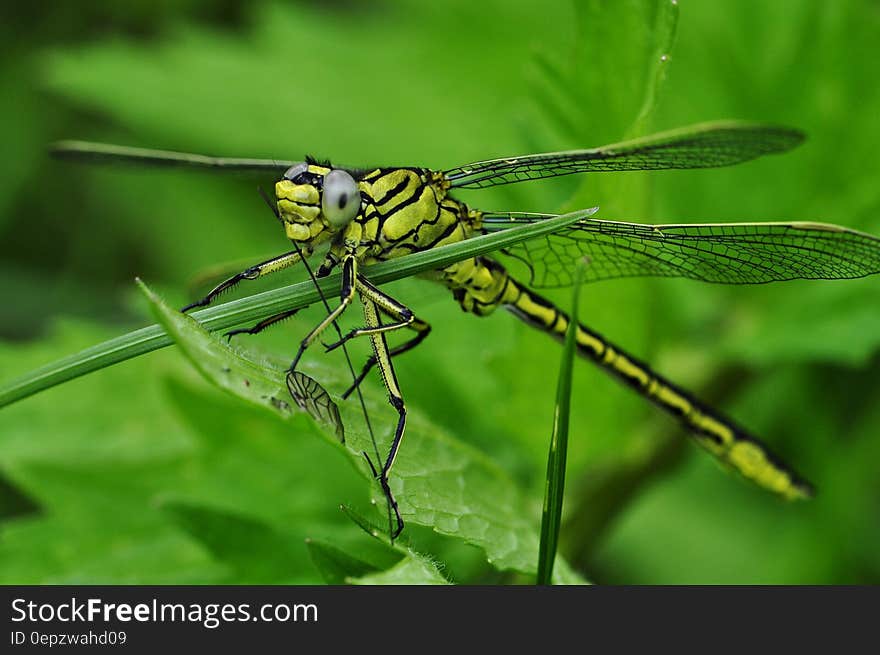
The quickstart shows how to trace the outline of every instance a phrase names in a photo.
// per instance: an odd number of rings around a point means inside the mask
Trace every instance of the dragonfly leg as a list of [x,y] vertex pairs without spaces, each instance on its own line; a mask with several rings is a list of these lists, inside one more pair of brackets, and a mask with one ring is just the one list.
[[390,488],[387,475],[384,473],[379,476],[379,481],[385,496],[395,516],[396,525],[390,535],[392,541],[398,537],[404,528],[404,522],[399,510],[398,504]]
[[[287,268],[301,261],[300,251],[292,251],[275,257],[250,267],[222,282],[209,292],[205,297],[182,308],[182,313],[198,307],[205,307],[212,303],[219,295],[235,286],[240,282],[246,280],[254,280],[264,276]],[[307,257],[310,253],[303,249],[302,254]]]
[[302,308],[293,309],[285,311],[262,320],[250,328],[237,329],[226,332],[225,336],[229,339],[236,335],[243,334],[255,335],[280,322],[297,314]]
[[400,516],[398,505],[389,487],[387,477],[378,472],[376,467],[366,452],[362,452],[371,470],[373,477],[379,480],[384,494],[395,515],[396,523],[396,528],[392,530],[391,535],[392,542],[402,531],[404,524],[401,515]]
[[374,330],[367,333],[371,341],[379,369],[389,395],[389,402],[399,414],[398,423],[388,456],[381,470],[381,475],[387,475],[393,465],[405,427],[406,419],[406,409],[392,363],[384,332],[373,328],[381,327],[377,303],[371,298],[366,295],[363,299],[364,316],[368,329]]
[[[389,357],[393,358],[410,350],[416,347],[428,336],[431,331],[430,324],[419,319],[409,325],[410,329],[416,330],[416,335],[412,338],[401,344],[400,344],[389,350]],[[376,355],[370,355],[361,371],[355,379],[352,384],[341,396],[343,399],[347,399],[359,386],[368,374],[377,363]]]
[[[377,326],[367,326],[351,331],[338,341],[327,346],[327,351],[333,350],[353,338],[408,328],[417,333],[413,338],[387,351],[389,359],[415,348],[427,337],[431,330],[431,326],[425,321],[415,316],[411,309],[381,291],[361,276],[357,282],[358,290],[365,302],[370,301],[374,302],[378,310],[396,322],[384,325],[377,319]],[[350,387],[341,395],[345,400],[358,387],[369,372],[379,361],[374,353],[367,360],[363,368]]]
[[[405,405],[391,360],[390,352],[385,337],[385,331],[374,331],[367,333],[372,343],[374,353],[382,378],[387,390],[389,402],[398,414],[398,421],[389,451],[384,463],[379,471],[378,477],[384,493],[396,517],[397,526],[392,535],[392,539],[396,537],[403,528],[403,522],[389,485],[388,477],[397,456],[404,433],[406,422],[406,410]],[[376,328],[381,327],[378,304],[370,295],[362,290],[363,308],[365,322],[368,328]]]
[[301,341],[299,349],[290,366],[290,371],[294,370],[305,351],[324,331],[328,327],[336,321],[352,302],[357,288],[357,262],[356,257],[352,254],[346,256],[343,261],[342,278],[342,283],[340,295],[340,304],[332,311]]
[[393,319],[396,322],[385,324],[379,323],[374,326],[366,326],[351,330],[338,341],[326,345],[326,351],[329,352],[341,346],[352,338],[407,328],[411,328],[420,332],[426,329],[427,323],[417,318],[411,309],[381,291],[365,279],[359,275],[357,282],[357,289],[363,299],[368,299],[376,304],[379,311]]

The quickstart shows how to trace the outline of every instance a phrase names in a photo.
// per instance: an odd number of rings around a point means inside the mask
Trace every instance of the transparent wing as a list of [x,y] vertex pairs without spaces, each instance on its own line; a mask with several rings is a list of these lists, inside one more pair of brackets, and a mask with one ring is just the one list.
[[259,170],[285,171],[297,162],[279,160],[217,157],[170,151],[121,146],[83,141],[60,141],[50,146],[49,151],[53,157],[91,163],[122,163],[166,167],[182,167],[220,169],[232,171]]
[[776,126],[735,122],[717,122],[697,125],[616,144],[591,149],[539,154],[483,161],[443,171],[453,188],[478,188],[585,172],[711,168],[741,163],[763,155],[789,150],[804,141],[804,134],[797,130]]
[[290,371],[286,378],[289,391],[292,397],[299,407],[310,415],[318,422],[333,429],[340,441],[344,443],[344,426],[337,406],[328,393],[316,380],[299,371]]
[[[531,284],[537,288],[566,286],[573,283],[575,263],[583,258],[587,263],[585,281],[635,276],[681,277],[722,284],[754,284],[797,279],[833,279],[856,278],[880,272],[880,238],[836,225],[811,222],[649,225],[586,218],[559,232],[511,246],[502,252],[524,262],[531,271]],[[538,214],[485,214],[484,230],[493,231],[519,224],[543,220],[553,216]]]

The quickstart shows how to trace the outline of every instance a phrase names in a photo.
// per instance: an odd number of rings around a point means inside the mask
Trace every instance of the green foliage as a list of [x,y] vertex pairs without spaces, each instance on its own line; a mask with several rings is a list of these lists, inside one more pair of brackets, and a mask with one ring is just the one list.
[[[44,146],[61,137],[210,153],[294,159],[307,153],[354,165],[411,164],[442,168],[489,157],[598,145],[651,131],[724,118],[791,124],[809,133],[808,143],[793,154],[714,171],[602,175],[468,192],[464,200],[480,208],[547,212],[601,206],[600,217],[645,222],[819,219],[880,234],[879,88],[875,81],[880,17],[872,0],[678,2],[678,16],[668,0],[506,2],[388,0],[382,3],[230,2],[208,16],[197,1],[166,4],[161,9],[87,3],[50,24],[21,13],[0,70],[5,92],[0,131],[7,149],[0,178],[0,383],[147,324],[149,311],[131,281],[137,274],[180,306],[190,280],[219,261],[263,259],[286,245],[250,178],[169,171],[86,169],[45,160]],[[483,320],[462,314],[444,291],[423,280],[400,280],[386,287],[436,327],[426,343],[400,360],[397,373],[413,416],[392,481],[408,523],[403,553],[364,533],[338,505],[362,508],[377,526],[385,523],[382,498],[359,462],[304,415],[288,417],[215,389],[171,348],[57,386],[0,411],[0,582],[193,583],[401,581],[506,582],[534,572],[549,426],[560,346],[502,314]],[[677,425],[583,363],[575,366],[562,553],[582,571],[601,582],[880,582],[878,355],[878,279],[733,289],[671,280],[622,280],[593,285],[583,292],[582,319],[767,439],[820,488],[815,502],[788,506],[726,475],[687,443]],[[323,311],[314,307],[265,335],[233,342],[254,366],[280,366]],[[347,386],[344,360],[315,352],[304,369],[335,395]],[[368,405],[381,442],[393,422],[377,380],[368,380]],[[352,444],[364,438],[362,418],[353,402],[340,404]],[[294,273],[242,290],[249,294],[303,280]],[[557,563],[557,582],[576,578]]]
[[[501,569],[512,569],[526,573],[533,572],[537,559],[537,537],[530,521],[517,515],[526,502],[511,480],[484,455],[444,433],[411,411],[408,418],[407,449],[398,458],[394,471],[392,486],[405,520],[433,528],[436,532],[461,539],[484,550],[489,562]],[[311,421],[289,404],[284,378],[286,366],[267,362],[258,364],[236,352],[217,335],[209,333],[192,318],[172,309],[141,284],[149,299],[155,316],[184,354],[202,375],[221,389],[290,423],[292,430],[303,430],[302,423]],[[371,439],[362,426],[364,420],[348,404],[342,407],[346,426],[350,426],[344,444],[339,441],[335,426],[325,425],[311,431],[323,436],[328,444],[344,453],[368,482],[373,477],[362,454],[372,451]],[[196,518],[185,525],[203,529],[216,548],[225,549],[229,546],[216,538],[217,531],[211,521],[199,520],[204,514],[188,512],[183,516]],[[384,401],[382,394],[367,390],[365,400],[370,415],[379,415]],[[332,379],[335,373],[320,367],[308,372],[319,380]],[[258,529],[232,531],[246,533],[248,544]],[[233,547],[233,553],[240,551],[252,552],[252,548]],[[276,541],[267,534],[266,542]],[[376,499],[385,500],[380,491]]]

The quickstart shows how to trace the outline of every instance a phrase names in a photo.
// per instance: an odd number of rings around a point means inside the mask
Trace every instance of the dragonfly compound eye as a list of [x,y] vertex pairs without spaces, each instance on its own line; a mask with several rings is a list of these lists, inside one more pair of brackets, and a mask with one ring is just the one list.
[[360,191],[354,178],[346,171],[337,169],[329,172],[324,178],[322,201],[322,207],[323,213],[329,223],[335,227],[342,227],[352,220],[357,214],[361,205]]

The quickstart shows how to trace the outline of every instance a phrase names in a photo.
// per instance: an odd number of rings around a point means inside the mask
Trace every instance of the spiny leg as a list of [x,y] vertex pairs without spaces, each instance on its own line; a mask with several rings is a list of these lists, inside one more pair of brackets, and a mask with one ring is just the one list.
[[[290,394],[297,404],[315,418],[333,427],[344,442],[343,426],[336,407],[325,390],[314,380],[295,370],[298,363],[306,349],[318,338],[329,325],[336,325],[336,320],[352,302],[355,291],[361,286],[357,272],[357,261],[353,252],[348,252],[342,261],[343,265],[342,280],[339,306],[328,314],[303,340],[287,374],[287,383]],[[368,455],[364,454],[373,473],[379,479],[382,490],[396,519],[396,528],[392,528],[390,524],[391,518],[389,513],[389,530],[392,541],[400,534],[404,525],[398,506],[388,483],[387,472],[394,460],[391,455],[379,474]],[[365,299],[364,304],[365,319],[371,327],[381,326],[375,305]],[[405,425],[405,409],[399,419],[393,447],[398,448]],[[373,343],[374,351],[378,348],[387,351],[383,333],[372,336],[381,340],[381,344]],[[271,324],[282,319],[282,314],[266,320]],[[365,417],[369,428],[369,419],[364,408]],[[340,333],[340,342],[344,345],[345,340]],[[396,378],[391,386],[397,388]],[[366,282],[365,287],[376,288]],[[402,398],[399,404],[402,410]],[[392,401],[392,405],[398,407],[396,403]],[[391,373],[392,379],[394,375],[392,368]]]
[[[384,331],[375,331],[368,333],[371,341],[378,366],[387,390],[390,403],[398,413],[398,421],[395,431],[394,437],[384,464],[379,471],[377,476],[384,493],[395,515],[397,525],[396,529],[392,531],[391,538],[396,538],[403,529],[404,524],[397,505],[390,488],[388,480],[388,475],[395,461],[405,429],[406,421],[406,411],[405,406],[392,363]],[[370,295],[370,290],[361,288],[361,293],[365,322],[368,328],[376,328],[381,327],[377,303]],[[376,468],[370,463],[371,467],[376,475]]]
[[238,334],[245,334],[255,335],[280,322],[297,314],[303,308],[295,308],[297,309],[288,310],[269,317],[260,321],[250,328],[244,328],[232,330],[225,333],[225,336],[229,339]]
[[298,251],[292,251],[257,264],[237,274],[222,282],[213,289],[203,298],[182,308],[181,312],[186,312],[197,307],[206,307],[224,292],[232,288],[240,282],[246,280],[254,280],[266,275],[285,269],[301,261],[303,256],[307,257],[311,252],[303,249],[302,254]]
[[417,320],[411,309],[381,291],[362,276],[358,276],[357,283],[357,288],[362,298],[367,298],[374,302],[378,310],[395,320],[395,323],[386,324],[368,325],[364,327],[352,330],[336,342],[325,346],[328,352],[340,346],[349,340],[356,337],[387,332],[408,327]]
[[[415,316],[411,309],[384,293],[364,278],[359,276],[358,281],[358,289],[360,293],[373,301],[380,312],[397,322],[373,327],[368,326],[351,331],[339,341],[328,346],[328,351],[340,346],[351,338],[399,329],[408,328],[415,331],[416,335],[411,339],[393,348],[388,351],[389,360],[394,357],[415,348],[427,337],[431,330],[431,325]],[[369,372],[378,362],[376,355],[372,354],[367,360],[361,372],[354,380],[352,384],[342,395],[342,399],[347,399],[350,394],[357,389]]]
[[[366,327],[362,333],[368,335],[372,343],[374,352],[381,375],[389,395],[389,402],[399,414],[398,423],[389,453],[383,466],[381,473],[386,476],[392,467],[397,454],[404,430],[406,419],[406,412],[403,399],[392,363],[390,354],[382,327],[393,327],[381,325],[378,310],[379,306],[372,294],[375,287],[369,288],[360,287]],[[407,326],[405,324],[397,328]]]
[[[390,296],[381,291],[362,276],[358,276],[357,284],[359,293],[365,298],[369,298],[376,306],[380,312],[392,318],[395,322],[383,325],[377,315],[377,325],[364,327],[352,330],[338,341],[326,346],[328,352],[342,345],[351,339],[360,336],[367,336],[405,328],[413,329],[417,334],[411,339],[389,350],[388,355],[390,359],[415,347],[428,336],[431,330],[431,325],[415,316],[412,310]],[[368,359],[360,374],[355,378],[351,386],[341,395],[345,400],[362,382],[378,360],[374,353]]]
[[353,254],[349,254],[343,260],[342,280],[340,296],[340,304],[332,311],[301,341],[299,349],[288,370],[293,371],[307,348],[322,334],[325,329],[336,321],[352,302],[357,286],[357,260]]
[[[409,340],[389,350],[389,357],[393,358],[414,348],[420,344],[429,334],[431,330],[431,326],[427,322],[417,319],[407,327],[417,331],[416,335]],[[361,372],[354,380],[352,384],[341,396],[343,399],[347,399],[360,385],[377,362],[376,356],[371,354],[368,358]]]

